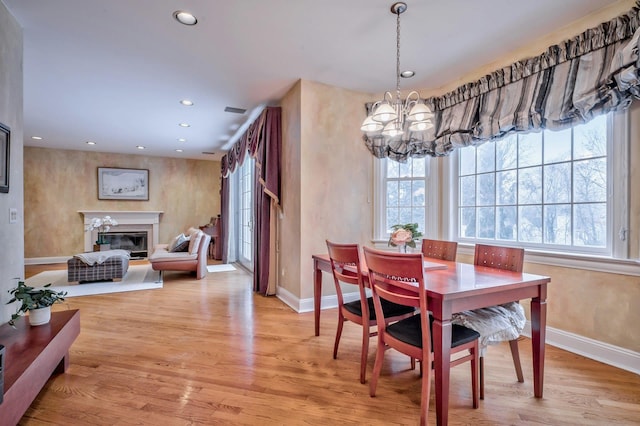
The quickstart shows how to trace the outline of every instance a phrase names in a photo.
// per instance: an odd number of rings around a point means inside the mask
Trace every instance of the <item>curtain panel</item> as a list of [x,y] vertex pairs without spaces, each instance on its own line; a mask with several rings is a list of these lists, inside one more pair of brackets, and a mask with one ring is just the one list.
[[[254,235],[254,290],[266,296],[268,288],[270,253],[270,210],[271,203],[280,204],[280,156],[282,135],[281,130],[281,107],[267,107],[253,123],[222,159],[222,167],[223,187],[227,193],[222,199],[222,211],[228,211],[228,185],[227,179],[243,161],[247,154],[255,159],[255,177],[254,204],[256,219]],[[229,234],[228,229],[223,232],[223,237],[227,239]],[[224,240],[223,247],[228,247],[228,241]]]
[[[426,99],[435,114],[435,127],[424,133],[409,133],[409,140],[397,140],[385,145],[381,135],[364,136],[365,144],[374,156],[404,162],[410,157],[446,156],[456,148],[479,144],[501,138],[511,133],[539,131],[546,129],[558,130],[586,122],[595,116],[628,107],[634,98],[640,98],[640,87],[638,47],[640,20],[639,14],[640,4],[639,0],[630,11],[564,42],[551,46],[539,56],[522,60],[491,73],[474,82],[468,83],[442,96]],[[372,104],[366,106],[367,115]]]

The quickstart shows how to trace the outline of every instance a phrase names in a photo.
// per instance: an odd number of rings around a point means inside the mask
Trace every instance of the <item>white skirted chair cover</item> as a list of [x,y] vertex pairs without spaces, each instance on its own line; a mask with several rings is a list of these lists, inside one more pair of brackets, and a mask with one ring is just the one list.
[[484,356],[488,345],[494,345],[503,342],[517,339],[520,335],[524,328],[526,320],[524,309],[518,302],[511,302],[506,304],[493,306],[484,308],[461,312],[453,314],[452,323],[470,328],[480,333],[480,356]]

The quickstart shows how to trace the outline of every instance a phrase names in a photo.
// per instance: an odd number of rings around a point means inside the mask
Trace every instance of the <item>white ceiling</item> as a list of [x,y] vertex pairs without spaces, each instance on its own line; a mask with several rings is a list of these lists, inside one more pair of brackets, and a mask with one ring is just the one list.
[[[242,125],[252,120],[251,114],[266,104],[275,104],[300,78],[367,93],[378,93],[395,88],[395,16],[390,12],[391,0],[2,0],[24,29],[24,145],[70,149],[203,159],[219,159]],[[401,68],[415,70],[415,78],[402,81],[403,88],[439,88],[539,38],[618,0],[408,0],[408,10],[401,17]],[[175,10],[186,10],[197,16],[199,23],[191,27],[178,24],[171,15]],[[248,109],[245,115],[223,112],[226,106]],[[196,104],[191,107],[180,106],[179,100],[187,98]],[[177,126],[180,121],[192,124],[188,129]],[[137,144],[147,147],[143,152],[136,149]],[[42,141],[31,140],[31,136],[42,136]],[[94,147],[84,143],[89,140],[96,142]],[[183,136],[188,142],[177,142]]]

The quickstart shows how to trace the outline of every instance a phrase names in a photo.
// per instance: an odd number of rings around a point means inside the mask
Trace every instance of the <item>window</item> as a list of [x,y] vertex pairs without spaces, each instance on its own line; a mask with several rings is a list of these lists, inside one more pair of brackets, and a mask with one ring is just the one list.
[[621,176],[612,166],[614,155],[612,118],[600,115],[587,123],[564,130],[511,135],[494,142],[488,142],[478,146],[459,149],[457,155],[457,194],[455,198],[457,211],[457,239],[461,242],[488,241],[552,251],[565,251],[604,254],[612,254],[614,250],[612,206],[617,203],[613,197],[615,182]]
[[434,215],[433,209],[436,203],[433,199],[433,192],[429,189],[433,184],[429,174],[429,166],[432,159],[428,158],[411,158],[405,163],[401,163],[387,159],[375,160],[377,177],[376,206],[376,219],[375,239],[387,241],[390,235],[392,226],[396,224],[418,223],[418,228],[425,236],[429,234],[427,224]]
[[253,203],[254,205],[253,194],[254,178],[255,160],[247,155],[243,163],[238,170],[238,215],[239,219],[238,228],[238,249],[237,260],[250,271],[253,271],[253,245],[254,237],[253,232],[254,214]]

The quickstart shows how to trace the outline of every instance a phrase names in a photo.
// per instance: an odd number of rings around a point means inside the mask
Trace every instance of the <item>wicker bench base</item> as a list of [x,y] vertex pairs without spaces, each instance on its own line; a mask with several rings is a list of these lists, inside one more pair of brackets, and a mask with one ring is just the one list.
[[121,280],[127,272],[129,264],[129,258],[122,256],[111,256],[103,264],[88,265],[81,260],[74,257],[67,261],[68,275],[68,282],[77,282],[117,280]]

